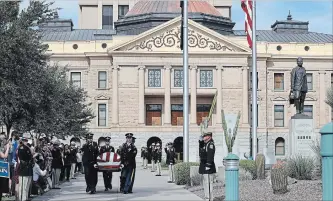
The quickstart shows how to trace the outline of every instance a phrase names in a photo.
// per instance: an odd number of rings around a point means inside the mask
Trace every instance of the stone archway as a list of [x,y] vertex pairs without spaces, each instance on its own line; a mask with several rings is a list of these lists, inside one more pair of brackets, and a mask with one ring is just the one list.
[[98,140],[98,145],[100,146],[104,146],[106,141],[106,138],[104,137],[100,137]]
[[173,145],[175,149],[175,151],[177,155],[177,159],[179,160],[183,160],[183,138],[184,137],[180,136],[176,138],[175,139],[173,143]]
[[80,138],[76,137],[74,137],[70,139],[70,143],[73,142],[75,142],[76,148],[77,146],[81,147],[81,142]]
[[149,165],[151,162],[152,157],[151,159],[151,154],[152,150],[151,147],[150,147],[152,143],[156,143],[159,142],[162,146],[162,141],[159,137],[153,136],[154,137],[150,137],[147,141],[147,146],[149,155],[148,153],[148,161]]

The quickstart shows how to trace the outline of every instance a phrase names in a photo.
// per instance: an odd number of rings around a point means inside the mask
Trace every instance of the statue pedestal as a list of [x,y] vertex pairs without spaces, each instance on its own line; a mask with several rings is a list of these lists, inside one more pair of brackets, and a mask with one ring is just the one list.
[[288,148],[289,156],[301,155],[304,156],[314,156],[314,152],[312,151],[311,146],[314,142],[316,140],[316,136],[314,130],[314,122],[312,118],[306,115],[302,114],[295,114],[297,115],[292,116],[290,120],[289,133],[289,144]]
[[275,163],[276,165],[276,159],[274,151],[274,149],[270,148],[264,148],[263,151],[263,153],[265,157],[265,167],[267,168],[271,168]]

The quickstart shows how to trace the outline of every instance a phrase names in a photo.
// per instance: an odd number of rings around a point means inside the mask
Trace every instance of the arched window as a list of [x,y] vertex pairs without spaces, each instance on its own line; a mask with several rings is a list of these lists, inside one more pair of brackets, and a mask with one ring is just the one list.
[[284,155],[285,155],[285,141],[282,137],[278,137],[275,142],[275,155],[279,156]]

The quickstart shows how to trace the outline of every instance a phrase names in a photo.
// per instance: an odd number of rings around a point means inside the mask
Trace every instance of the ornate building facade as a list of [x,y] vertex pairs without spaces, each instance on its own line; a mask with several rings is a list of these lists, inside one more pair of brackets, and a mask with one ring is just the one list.
[[[137,146],[146,146],[155,140],[160,140],[163,144],[175,141],[180,151],[182,142],[183,105],[182,94],[183,79],[182,62],[182,53],[180,49],[180,29],[181,19],[179,15],[180,10],[170,1],[144,1],[144,6],[139,0],[124,17],[114,23],[115,29],[74,29],[71,20],[58,19],[48,23],[41,27],[44,42],[48,44],[52,63],[69,67],[68,77],[75,84],[87,90],[96,118],[89,126],[90,130],[95,133],[95,137],[111,136],[115,145],[124,141],[124,133],[133,132],[137,138]],[[189,6],[190,13],[189,28],[190,134],[190,161],[196,161],[198,154],[197,144],[200,133],[200,123],[208,114],[213,97],[217,91],[216,107],[209,127],[214,133],[214,138],[218,148],[216,160],[221,162],[226,149],[223,145],[223,134],[221,112],[222,108],[230,121],[240,112],[241,116],[235,148],[239,155],[250,151],[251,106],[252,102],[251,91],[252,82],[251,61],[251,51],[247,46],[245,31],[233,29],[234,24],[230,18],[224,16],[208,2],[192,1]],[[305,103],[305,113],[312,117],[317,133],[322,125],[333,119],[333,113],[325,102],[326,92],[333,84],[332,53],[333,35],[311,32],[307,29],[309,22],[294,21],[290,14],[286,20],[277,21],[272,25],[271,30],[257,30],[258,52],[257,58],[258,80],[258,142],[259,153],[267,145],[275,150],[275,154],[279,157],[287,156],[288,150],[289,119],[295,114],[295,108],[289,105],[288,98],[290,87],[290,71],[296,64],[297,57],[304,57],[304,65],[307,70],[309,91]],[[85,18],[81,15],[80,20]]]

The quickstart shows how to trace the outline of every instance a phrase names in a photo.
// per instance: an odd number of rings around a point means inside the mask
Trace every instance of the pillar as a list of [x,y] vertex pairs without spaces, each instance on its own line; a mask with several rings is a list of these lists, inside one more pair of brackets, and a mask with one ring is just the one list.
[[102,29],[102,20],[103,6],[103,2],[100,0],[98,2],[98,9],[97,7],[98,11],[98,22],[97,20],[98,25],[98,29]]
[[246,66],[245,65],[242,69],[243,81],[243,90],[242,88],[243,94],[243,104],[242,108],[243,112],[242,117],[242,123],[244,126],[249,124],[249,115],[248,117],[249,111],[249,90],[248,83],[249,85],[248,74],[248,69],[250,69]]
[[228,201],[235,201],[239,200],[239,158],[237,155],[229,153],[227,157],[225,159],[224,157],[225,173],[225,200]]
[[164,69],[165,69],[165,84],[164,89],[165,87],[164,105],[164,110],[165,114],[164,121],[164,125],[171,125],[171,66],[167,65]]
[[193,65],[190,66],[191,74],[190,78],[191,82],[190,89],[191,89],[190,94],[190,114],[191,112],[190,119],[190,124],[192,125],[196,125],[197,123],[196,109],[197,105],[197,66]]
[[138,71],[139,69],[139,125],[144,125],[145,123],[145,66],[139,66]]
[[217,94],[216,111],[216,124],[222,124],[222,112],[221,114],[222,106],[222,76],[223,66],[217,66],[216,71],[217,69]]
[[119,68],[116,64],[116,66],[113,66],[112,86],[112,124],[115,125],[119,125],[118,118],[119,114],[118,109],[119,108],[118,103],[118,98],[119,100],[118,93],[118,72]]
[[322,200],[325,201],[333,200],[333,190],[332,192],[333,184],[333,170],[332,172],[333,166],[333,148],[332,144],[333,140],[333,122],[330,122],[322,127],[320,131],[321,135],[321,146],[322,166]]
[[327,116],[326,105],[325,101],[326,97],[326,91],[325,80],[325,76],[326,72],[320,71],[319,72],[319,99],[320,105],[319,103],[320,109],[319,118],[320,126],[322,126],[326,124],[327,122],[326,118]]

